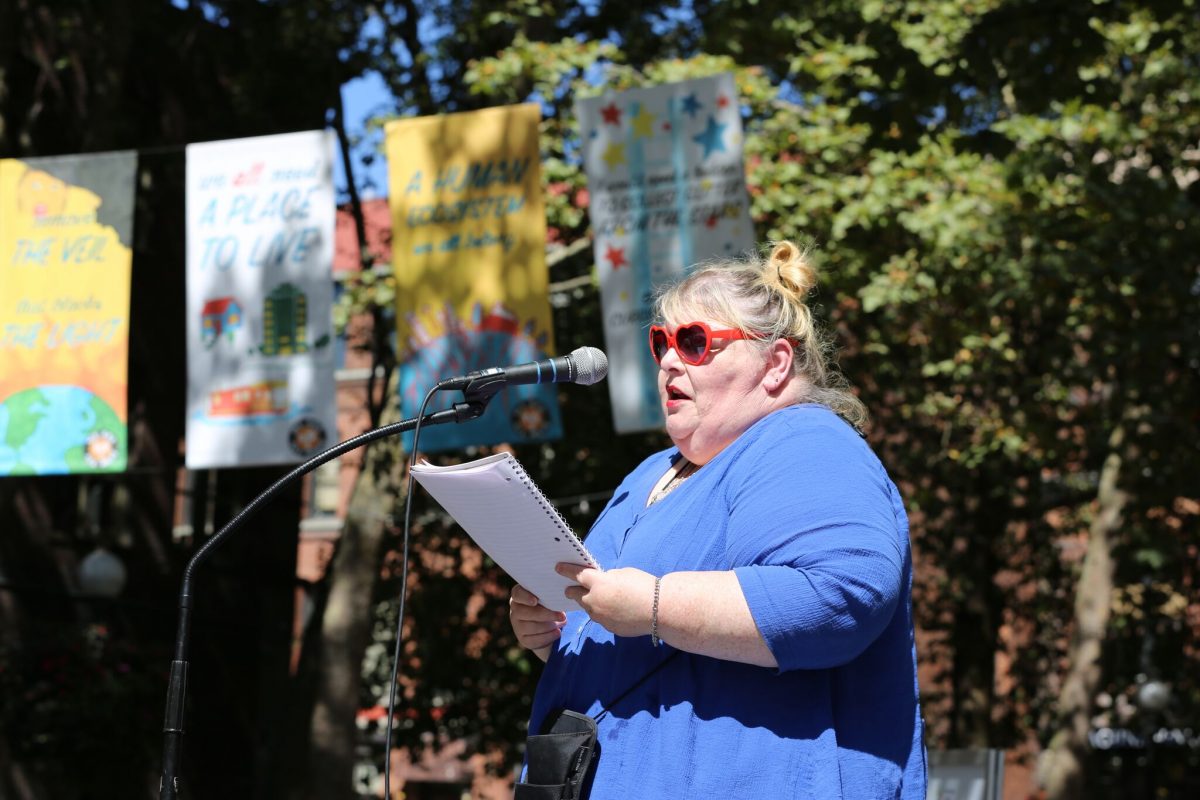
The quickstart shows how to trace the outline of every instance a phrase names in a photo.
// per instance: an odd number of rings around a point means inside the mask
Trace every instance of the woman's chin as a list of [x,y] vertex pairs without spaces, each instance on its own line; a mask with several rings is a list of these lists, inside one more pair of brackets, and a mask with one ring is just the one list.
[[666,422],[666,431],[669,436],[677,447],[684,448],[690,440],[693,432],[693,426],[688,425],[678,418],[668,414]]

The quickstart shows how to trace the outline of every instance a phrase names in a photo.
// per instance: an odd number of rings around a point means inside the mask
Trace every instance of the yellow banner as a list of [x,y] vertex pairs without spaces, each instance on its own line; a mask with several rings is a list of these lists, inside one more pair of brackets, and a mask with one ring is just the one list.
[[[482,368],[534,361],[554,353],[545,254],[546,229],[539,163],[540,107],[533,103],[461,113],[393,121],[386,128],[390,204],[393,217],[393,263],[397,284],[397,338],[400,360],[402,412],[414,416],[427,390],[438,380]],[[507,389],[483,418],[468,425],[433,429],[423,434],[422,449],[442,449],[467,445],[550,439],[562,435],[554,386],[524,386]],[[430,410],[443,408],[456,398],[446,397]]]
[[0,475],[117,471],[125,468],[127,451],[127,372],[133,183],[137,157],[130,152],[54,159],[0,160]]

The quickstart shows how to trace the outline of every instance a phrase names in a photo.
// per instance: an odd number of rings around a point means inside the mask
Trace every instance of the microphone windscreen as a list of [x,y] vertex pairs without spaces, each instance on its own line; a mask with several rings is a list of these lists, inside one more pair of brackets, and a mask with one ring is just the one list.
[[604,352],[594,347],[585,346],[572,351],[569,358],[576,367],[577,377],[574,382],[583,385],[592,385],[604,379],[608,371],[608,359]]

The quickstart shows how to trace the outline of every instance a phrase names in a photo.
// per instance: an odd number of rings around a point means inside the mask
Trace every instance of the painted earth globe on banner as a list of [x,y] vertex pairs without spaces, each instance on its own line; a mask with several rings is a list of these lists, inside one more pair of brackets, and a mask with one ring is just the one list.
[[125,468],[125,426],[109,404],[85,388],[68,385],[48,385],[22,390],[0,401],[0,475],[77,473],[118,471]]

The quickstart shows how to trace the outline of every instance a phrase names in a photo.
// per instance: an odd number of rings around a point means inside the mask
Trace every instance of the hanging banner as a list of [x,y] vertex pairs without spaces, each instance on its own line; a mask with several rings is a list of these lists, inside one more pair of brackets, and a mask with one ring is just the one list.
[[646,343],[655,290],[698,262],[722,256],[735,257],[755,246],[742,154],[742,132],[737,92],[732,75],[725,74],[579,100],[575,107],[582,137],[596,263],[600,282],[606,349],[610,362],[608,383],[617,433],[657,429],[663,422],[656,381],[657,366],[649,354]]
[[330,132],[314,131],[189,145],[187,149],[187,283],[188,401],[186,427],[186,465],[190,469],[294,463],[316,454],[336,441],[332,305],[335,200],[332,179],[333,140]]
[[[386,151],[389,164],[389,191],[393,223],[393,262],[397,285],[397,341],[400,364],[400,395],[402,416],[415,416],[429,388],[439,380],[484,368],[530,362],[554,353],[545,258],[546,229],[539,164],[540,106],[528,104],[390,122],[386,129]],[[555,385],[509,387],[493,398],[483,417],[466,424],[422,429],[420,445],[428,451],[506,442],[541,441],[561,437],[561,422]],[[428,411],[444,409],[463,398],[459,392],[442,392],[430,404]]]
[[130,290],[136,154],[131,151],[66,157],[0,161],[0,476],[124,471],[127,464],[127,392]]

